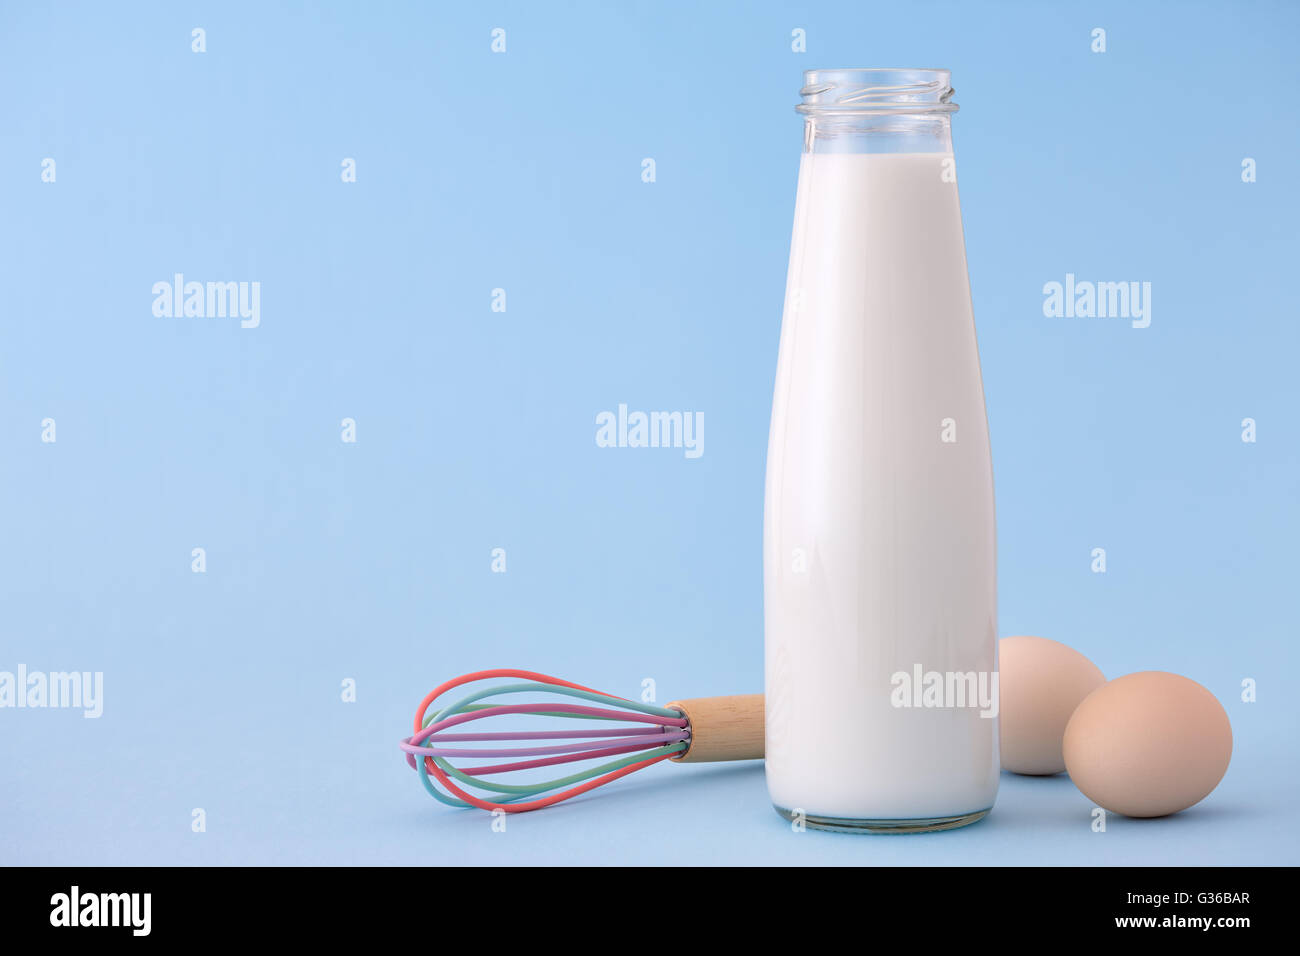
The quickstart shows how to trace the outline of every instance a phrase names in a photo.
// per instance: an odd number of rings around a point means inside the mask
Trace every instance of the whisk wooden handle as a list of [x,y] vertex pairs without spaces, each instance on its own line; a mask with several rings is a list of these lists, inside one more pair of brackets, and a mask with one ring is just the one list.
[[750,694],[690,699],[670,702],[667,707],[681,711],[691,723],[691,740],[689,749],[672,760],[681,762],[727,761],[764,758],[764,695]]

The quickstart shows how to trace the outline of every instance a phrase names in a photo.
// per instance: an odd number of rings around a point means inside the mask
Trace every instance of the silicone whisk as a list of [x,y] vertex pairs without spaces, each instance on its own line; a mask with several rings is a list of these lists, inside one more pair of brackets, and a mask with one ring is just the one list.
[[[493,669],[464,675],[438,686],[421,701],[414,718],[414,733],[399,744],[429,793],[446,805],[515,813],[539,809],[579,795],[664,760],[687,762],[762,758],[763,754],[763,696],[758,694],[674,701],[662,706],[625,699],[547,675],[525,670]],[[465,724],[491,718],[516,718],[520,716],[582,721],[584,726],[554,729],[468,731]],[[511,783],[493,779],[510,773],[573,764],[587,765],[573,773],[546,780]],[[447,705],[431,710],[434,701],[461,685],[506,678],[519,682],[484,686]],[[502,762],[459,768],[450,763],[453,758],[486,758]],[[518,695],[545,696],[541,701],[514,703]]]

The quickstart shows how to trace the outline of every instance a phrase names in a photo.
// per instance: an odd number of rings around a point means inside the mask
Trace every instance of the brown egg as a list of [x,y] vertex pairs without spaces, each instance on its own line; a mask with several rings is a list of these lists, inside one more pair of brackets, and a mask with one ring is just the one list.
[[1226,711],[1210,691],[1188,678],[1166,672],[1146,671],[1120,677],[1095,690],[1079,705],[1066,727],[1063,754],[1072,780],[1085,795],[1105,809],[1132,817],[1153,817],[1174,813],[1196,804],[1213,790],[1227,770],[1232,750],[1232,734]]
[[1002,768],[1016,773],[1035,775],[1052,775],[1067,769],[1062,750],[1063,733],[1075,707],[1091,692],[1105,683],[1105,676],[1090,660],[1071,648],[1054,640],[1032,636],[1010,636],[999,641],[1000,748]]

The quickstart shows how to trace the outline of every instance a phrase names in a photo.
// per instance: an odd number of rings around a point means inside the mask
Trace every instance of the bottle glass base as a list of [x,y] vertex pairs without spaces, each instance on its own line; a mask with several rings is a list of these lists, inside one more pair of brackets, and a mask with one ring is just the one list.
[[789,821],[802,821],[808,828],[828,831],[858,833],[886,833],[895,834],[932,832],[958,828],[980,821],[991,811],[991,807],[959,815],[942,817],[890,819],[860,819],[831,817],[802,813],[776,806],[777,813]]

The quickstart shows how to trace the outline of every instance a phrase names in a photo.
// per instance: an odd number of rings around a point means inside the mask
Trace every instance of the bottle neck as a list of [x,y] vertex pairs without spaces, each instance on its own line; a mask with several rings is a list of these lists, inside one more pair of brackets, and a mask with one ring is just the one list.
[[951,115],[956,109],[948,70],[920,69],[837,69],[806,71],[798,111],[805,115],[805,153],[951,153]]

